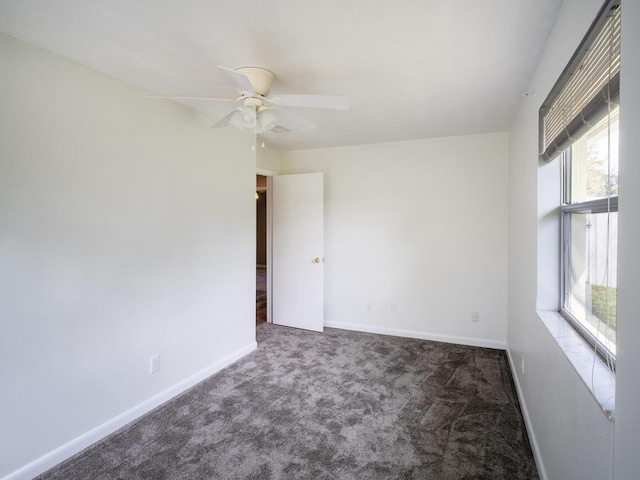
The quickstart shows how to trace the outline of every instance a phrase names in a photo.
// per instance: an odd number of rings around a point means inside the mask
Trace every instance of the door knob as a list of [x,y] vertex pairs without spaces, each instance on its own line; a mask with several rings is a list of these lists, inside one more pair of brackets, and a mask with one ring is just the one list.
[[322,259],[321,261],[321,258],[317,257],[313,259],[313,263],[321,263]]

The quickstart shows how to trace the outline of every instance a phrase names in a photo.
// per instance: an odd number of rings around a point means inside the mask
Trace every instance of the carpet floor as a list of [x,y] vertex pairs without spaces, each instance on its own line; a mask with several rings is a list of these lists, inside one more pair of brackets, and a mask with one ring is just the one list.
[[256,324],[267,322],[267,282],[266,267],[256,267]]
[[322,334],[261,323],[257,328],[258,350],[53,469],[37,478],[41,479],[358,479],[493,479],[537,479],[538,477],[504,351],[331,329]]

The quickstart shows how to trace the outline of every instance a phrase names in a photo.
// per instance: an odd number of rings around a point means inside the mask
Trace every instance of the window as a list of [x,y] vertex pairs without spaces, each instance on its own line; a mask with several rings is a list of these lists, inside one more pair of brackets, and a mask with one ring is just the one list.
[[561,245],[560,312],[592,346],[613,371],[615,367],[616,339],[618,188],[619,77],[620,65],[620,0],[608,0],[556,84],[540,109],[540,156],[544,162],[557,161],[562,163]]
[[618,107],[613,112],[576,140],[562,156],[563,185],[563,203],[561,207],[562,254],[561,283],[561,311],[590,342],[611,366],[614,362],[616,351],[617,233],[618,216],[617,212],[618,186]]

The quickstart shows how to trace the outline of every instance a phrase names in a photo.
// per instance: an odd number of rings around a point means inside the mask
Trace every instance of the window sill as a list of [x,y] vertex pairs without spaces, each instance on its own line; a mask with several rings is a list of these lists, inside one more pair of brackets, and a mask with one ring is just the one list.
[[552,311],[537,311],[538,315],[570,362],[586,386],[600,406],[604,414],[613,422],[615,415],[615,375],[609,370],[601,359],[594,353],[592,349],[558,312]]

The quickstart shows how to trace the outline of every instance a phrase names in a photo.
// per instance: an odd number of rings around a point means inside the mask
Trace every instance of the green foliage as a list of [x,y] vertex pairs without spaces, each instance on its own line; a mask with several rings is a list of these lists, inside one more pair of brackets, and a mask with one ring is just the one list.
[[592,313],[601,320],[604,324],[608,323],[611,330],[616,331],[616,324],[617,318],[616,314],[617,310],[617,288],[593,285],[591,287]]

